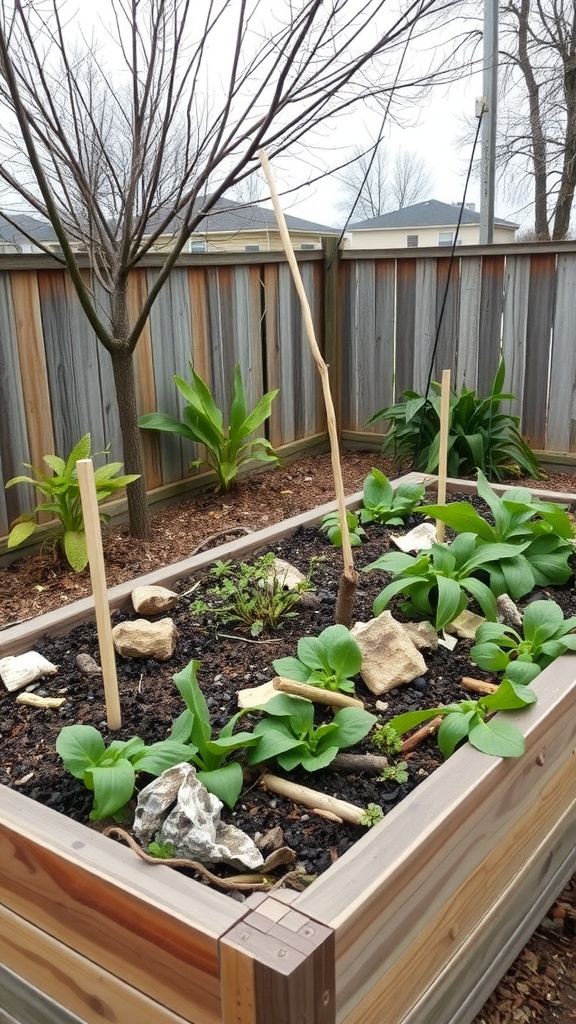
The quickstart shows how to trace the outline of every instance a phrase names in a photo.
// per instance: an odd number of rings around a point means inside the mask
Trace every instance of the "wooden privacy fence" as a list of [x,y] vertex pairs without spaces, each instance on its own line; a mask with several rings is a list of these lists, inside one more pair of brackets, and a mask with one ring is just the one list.
[[[502,345],[507,365],[506,387],[518,398],[509,408],[521,416],[522,431],[536,450],[576,452],[576,343],[576,247],[575,243],[458,247],[452,269],[447,249],[344,251],[328,271],[321,252],[304,252],[299,259],[319,338],[330,368],[344,440],[366,437],[366,420],[378,409],[398,398],[404,389],[425,390],[441,310],[444,306],[432,376],[438,380],[443,368],[451,368],[454,383],[488,393]],[[281,388],[268,427],[270,440],[278,448],[319,436],[325,429],[318,377],[304,337],[300,307],[283,254],[262,252],[181,258],[155,304],[136,351],[140,412],[156,409],[179,416],[183,403],[171,378],[176,373],[187,376],[189,360],[208,381],[221,408],[228,408],[234,365],[240,362],[250,403],[268,389]],[[47,257],[0,257],[0,537],[7,535],[10,521],[33,506],[31,489],[21,486],[4,491],[4,482],[22,471],[22,462],[40,465],[44,454],[66,455],[85,432],[91,432],[94,452],[110,443],[112,459],[123,459],[110,359],[94,335],[78,303],[68,276]],[[196,455],[193,446],[172,435],[144,432],[147,490],[172,487],[189,476],[188,463]],[[159,260],[151,256],[130,278],[129,300],[134,313],[158,270]],[[96,284],[96,296],[105,310],[107,299]],[[379,423],[370,432],[383,431]]]

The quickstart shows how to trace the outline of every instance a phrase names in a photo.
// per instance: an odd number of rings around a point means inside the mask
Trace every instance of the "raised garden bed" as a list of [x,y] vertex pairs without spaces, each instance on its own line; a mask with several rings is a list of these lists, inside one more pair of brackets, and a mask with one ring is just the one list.
[[[574,804],[576,800],[576,659],[564,656],[535,680],[539,703],[515,717],[528,743],[525,756],[514,761],[489,758],[465,745],[303,893],[284,890],[251,896],[242,905],[162,866],[151,868],[97,833],[7,789],[0,790],[0,962],[0,992],[7,1021],[68,1022],[67,1012],[83,1021],[132,1020],[238,1024],[358,1022],[363,1024],[470,1021],[576,866]],[[153,581],[167,584],[218,557],[242,556],[305,523],[319,522],[327,507],[196,558],[153,574]],[[2,654],[23,651],[48,630],[61,632],[90,615],[90,601],[3,632]],[[133,582],[111,592],[112,607],[127,605]]]

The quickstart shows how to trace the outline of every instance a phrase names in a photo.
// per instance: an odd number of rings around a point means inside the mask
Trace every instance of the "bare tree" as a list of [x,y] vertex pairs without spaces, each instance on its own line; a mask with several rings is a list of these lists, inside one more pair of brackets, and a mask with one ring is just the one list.
[[[192,231],[230,188],[245,180],[257,166],[257,151],[266,148],[270,159],[301,146],[327,118],[348,110],[362,97],[384,95],[392,86],[397,58],[405,42],[446,23],[446,0],[408,0],[393,13],[385,0],[332,0],[298,0],[273,11],[260,0],[110,0],[111,23],[88,43],[73,36],[77,22],[65,14],[65,0],[0,0],[0,99],[4,108],[0,179],[32,211],[50,219],[61,248],[60,262],[67,267],[84,311],[96,335],[110,355],[120,418],[125,472],[140,474],[140,480],[127,489],[131,535],[146,539],[149,526],[137,408],[133,354],[150,310]],[[127,302],[128,276],[161,235],[173,234],[173,244],[135,319],[130,320]],[[109,313],[95,301],[95,293],[78,266],[73,240],[87,251],[92,274],[109,296]],[[0,211],[12,218],[5,204]],[[216,83],[208,93],[205,82]]]
[[391,156],[379,145],[375,152],[356,147],[351,163],[341,171],[338,177],[341,185],[338,209],[350,215],[354,203],[352,218],[357,221],[377,217],[384,213],[410,205],[429,196],[433,178],[432,173],[422,158],[411,152],[397,151]]

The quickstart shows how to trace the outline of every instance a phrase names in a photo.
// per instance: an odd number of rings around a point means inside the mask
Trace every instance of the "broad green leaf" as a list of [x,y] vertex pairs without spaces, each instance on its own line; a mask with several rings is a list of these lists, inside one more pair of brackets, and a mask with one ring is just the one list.
[[64,470],[64,475],[71,476],[75,469],[77,461],[81,459],[86,459],[90,458],[91,448],[91,438],[88,432],[80,440],[73,449],[67,459]]
[[475,748],[483,752],[494,756],[509,757],[519,757],[524,753],[525,747],[524,737],[514,724],[497,718],[482,722],[478,717],[469,729],[469,740]]
[[[328,766],[334,759],[339,750],[339,746],[327,746],[326,748],[313,754],[311,753],[306,753],[301,756],[300,763],[303,769],[309,772],[317,771]],[[286,767],[281,761],[288,755],[283,755],[278,760],[282,767]]]
[[515,682],[511,678],[507,678],[502,681],[495,693],[482,697],[479,701],[479,705],[491,712],[499,710],[512,710],[521,708],[534,703],[537,701],[537,696],[529,687]]
[[290,717],[290,726],[297,735],[307,732],[312,728],[314,717],[314,706],[310,701],[301,699],[288,694],[279,693],[278,695],[269,700],[262,709],[269,715],[281,717]]
[[447,505],[427,505],[418,507],[414,510],[431,518],[438,519],[459,533],[466,532],[472,532],[486,541],[495,541],[494,529],[478,514],[472,506],[464,502],[452,502]]
[[525,610],[523,618],[523,629],[525,638],[535,647],[552,638],[557,631],[561,628],[564,618],[562,610],[555,601],[539,600],[529,603]]
[[456,747],[463,739],[467,737],[470,723],[475,714],[474,710],[463,713],[461,712],[455,712],[445,716],[439,728],[437,735],[438,746],[443,756],[447,758],[453,753]]
[[174,682],[192,716],[191,731],[191,739],[201,753],[206,743],[211,737],[211,728],[209,711],[204,697],[197,682],[196,672],[200,665],[200,661],[192,660],[183,670],[173,676]]
[[56,750],[70,773],[76,778],[83,780],[85,771],[89,767],[97,765],[105,752],[105,746],[102,736],[93,726],[78,724],[62,728],[56,740]]
[[10,532],[7,543],[7,548],[11,549],[24,542],[27,538],[33,534],[37,527],[35,523],[30,521],[26,522],[22,522],[15,525]]
[[437,576],[438,596],[435,625],[438,632],[451,622],[459,615],[466,603],[466,600],[463,594],[459,583],[454,580],[441,576]]
[[242,437],[248,436],[264,422],[271,415],[271,406],[274,399],[278,393],[278,389],[267,393],[261,398],[254,409],[246,419],[242,425]]
[[95,766],[87,769],[84,777],[86,786],[94,792],[94,798],[93,807],[89,815],[90,819],[95,821],[112,816],[124,807],[133,796],[135,785],[135,773],[132,764],[126,759],[120,759],[109,767],[101,767]]
[[524,661],[517,660],[509,663],[505,671],[505,678],[509,680],[516,685],[519,685],[527,687],[532,680],[540,673],[541,669],[537,664]]
[[252,765],[275,758],[282,752],[298,748],[305,749],[305,745],[295,736],[284,719],[277,720],[265,719],[256,725],[254,732],[259,738],[258,744],[254,747],[248,749],[246,757],[248,764]]
[[341,709],[334,717],[332,724],[337,725],[338,729],[336,740],[339,747],[344,748],[354,745],[364,738],[377,721],[377,717],[362,709],[350,707]]
[[58,477],[64,475],[66,466],[65,462],[59,457],[55,455],[44,455],[43,460]]
[[243,775],[241,765],[237,762],[231,762],[214,770],[197,772],[197,777],[211,793],[232,809],[235,805],[242,790],[243,784]]
[[181,763],[190,762],[197,749],[194,745],[179,743],[169,739],[152,744],[145,748],[141,755],[131,758],[135,771],[142,771],[155,776]]
[[84,531],[66,531],[63,540],[65,554],[68,561],[73,570],[77,572],[81,572],[85,569],[88,562],[88,554],[86,542],[86,536]]
[[449,713],[449,706],[435,708],[417,711],[407,712],[393,718],[387,723],[391,726],[401,735],[439,715]]
[[410,593],[411,587],[419,582],[427,584],[431,582],[425,577],[403,577],[392,581],[382,590],[373,603],[373,615],[378,616],[386,607],[392,597],[399,593]]

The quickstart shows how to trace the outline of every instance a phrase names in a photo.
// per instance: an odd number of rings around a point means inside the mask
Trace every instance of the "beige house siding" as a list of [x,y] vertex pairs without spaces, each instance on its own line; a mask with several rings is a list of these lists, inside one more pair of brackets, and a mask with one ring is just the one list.
[[[252,247],[258,247],[258,251],[282,251],[283,249],[278,229],[259,230],[224,232],[211,232],[191,235],[190,240],[184,252],[202,252],[200,246],[204,245],[207,253],[242,251],[257,251]],[[322,249],[321,234],[317,232],[290,231],[290,236],[295,250],[308,249]],[[170,248],[172,243],[172,237],[161,236],[154,247],[154,251],[162,251]]]
[[[358,249],[367,249],[408,248],[408,236],[417,236],[417,247],[421,248],[438,246],[441,233],[447,235],[455,232],[456,224],[451,227],[443,225],[431,227],[423,227],[387,229],[369,229],[350,231],[346,231],[347,248]],[[461,225],[458,235],[458,244],[471,245],[479,243],[479,225],[475,224]],[[495,226],[493,239],[494,243],[512,243],[515,238],[515,229]]]

